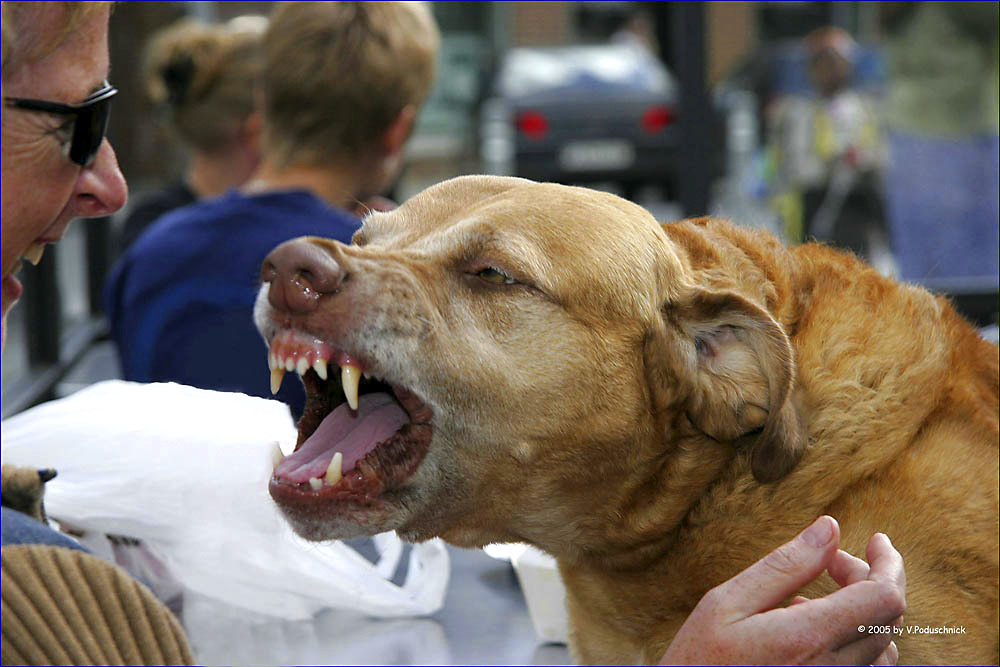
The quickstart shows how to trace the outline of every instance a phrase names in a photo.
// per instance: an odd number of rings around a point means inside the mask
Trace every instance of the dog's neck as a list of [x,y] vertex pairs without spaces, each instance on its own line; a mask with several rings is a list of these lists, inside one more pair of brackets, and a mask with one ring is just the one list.
[[[739,495],[738,488],[750,479],[749,466],[729,443],[719,443],[695,435],[674,441],[677,448],[665,457],[661,469],[633,489],[629,501],[610,514],[620,515],[620,521],[607,520],[590,534],[581,535],[575,544],[543,544],[556,558],[566,588],[575,634],[571,642],[577,661],[611,664],[612,657],[592,653],[589,635],[610,634],[619,653],[613,660],[624,660],[624,664],[654,664],[708,587],[729,578],[743,566],[746,555],[729,549],[726,517],[720,521],[712,502]],[[725,503],[738,518],[742,514],[736,503]],[[628,600],[628,615],[621,614],[623,600]],[[579,544],[604,547],[580,550]],[[701,550],[690,549],[691,544],[704,545]]]
[[[586,568],[619,572],[653,570],[659,562],[670,558],[685,527],[699,520],[698,509],[701,502],[718,485],[730,485],[737,476],[746,473],[746,462],[740,460],[732,443],[717,442],[704,437],[685,422],[671,437],[651,436],[659,442],[623,443],[622,449],[630,449],[649,460],[635,465],[636,469],[649,470],[648,475],[633,478],[627,486],[607,487],[615,490],[613,495],[604,494],[594,485],[588,505],[581,510],[589,519],[585,522],[578,522],[571,531],[543,528],[521,536],[563,562]],[[657,425],[652,431],[662,433],[663,425]]]

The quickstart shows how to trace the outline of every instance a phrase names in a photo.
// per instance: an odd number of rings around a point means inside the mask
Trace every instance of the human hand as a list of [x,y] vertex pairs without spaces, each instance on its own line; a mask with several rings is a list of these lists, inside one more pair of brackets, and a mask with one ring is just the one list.
[[[739,574],[706,593],[676,635],[659,664],[761,664],[894,665],[899,655],[890,633],[867,633],[868,626],[902,628],[902,614],[905,608],[905,574],[901,555],[894,549],[887,536],[877,533],[868,541],[865,561],[839,550],[839,526],[832,517],[822,516],[803,532]],[[777,607],[782,601],[825,571],[843,588],[813,601],[797,595],[788,607]]]

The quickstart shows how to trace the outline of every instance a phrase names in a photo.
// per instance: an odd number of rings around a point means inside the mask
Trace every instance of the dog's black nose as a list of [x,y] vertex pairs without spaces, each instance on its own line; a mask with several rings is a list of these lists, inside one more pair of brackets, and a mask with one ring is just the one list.
[[264,260],[261,273],[261,280],[270,284],[268,295],[269,302],[274,309],[295,313],[304,313],[315,309],[320,296],[337,291],[346,275],[341,266],[324,248],[305,238],[288,241],[278,246]]

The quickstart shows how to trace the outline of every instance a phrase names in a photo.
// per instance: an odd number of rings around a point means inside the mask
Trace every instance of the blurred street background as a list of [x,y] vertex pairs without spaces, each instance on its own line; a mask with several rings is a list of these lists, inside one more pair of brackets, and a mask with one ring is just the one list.
[[[497,173],[601,188],[634,200],[663,221],[709,214],[768,229],[793,243],[816,238],[856,251],[883,271],[951,295],[968,317],[995,332],[997,313],[996,3],[760,2],[431,2],[443,36],[437,83],[410,144],[406,166],[389,196],[400,202],[429,185],[462,173]],[[986,184],[985,242],[967,236],[968,256],[981,246],[992,247],[992,264],[939,262],[911,276],[902,271],[889,219],[891,212],[918,194],[942,201],[962,198],[929,172],[890,173],[895,114],[891,59],[936,58],[958,58],[964,44],[977,70],[964,69],[968,84],[986,92],[982,117],[992,116],[992,126],[970,128],[969,136],[984,137],[986,160],[964,167]],[[25,268],[26,302],[13,311],[3,367],[3,416],[118,374],[116,357],[107,341],[100,289],[117,252],[116,237],[128,208],[111,218],[74,225],[61,245],[49,248],[40,266]],[[267,15],[271,2],[120,2],[111,18],[112,81],[119,88],[109,134],[131,189],[131,201],[176,179],[185,162],[184,150],[163,129],[162,117],[144,95],[140,56],[151,35],[185,15],[216,23],[243,15]],[[961,5],[953,31],[941,29],[946,15],[923,17],[937,5]],[[944,31],[931,48],[906,45],[925,28]],[[938,221],[947,238],[967,235],[956,216]],[[962,137],[961,127],[946,136],[939,163],[953,159],[948,137]],[[943,68],[937,83],[956,84]],[[59,290],[37,289],[30,283],[57,285]],[[962,188],[971,178],[955,176]]]

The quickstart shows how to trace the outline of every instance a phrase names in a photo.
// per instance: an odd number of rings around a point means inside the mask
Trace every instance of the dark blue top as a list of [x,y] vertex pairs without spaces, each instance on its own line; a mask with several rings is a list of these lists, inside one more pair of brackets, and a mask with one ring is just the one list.
[[[146,230],[118,261],[105,287],[106,310],[126,380],[146,382],[176,382],[207,389],[241,392],[271,399],[266,347],[253,322],[252,312],[259,285],[260,266],[269,252],[283,241],[309,234],[348,242],[361,223],[354,215],[332,207],[308,191],[288,191],[248,195],[232,191],[221,197],[180,208],[162,217]],[[304,392],[297,378],[287,377],[277,398],[289,404],[297,418],[304,404]]]

